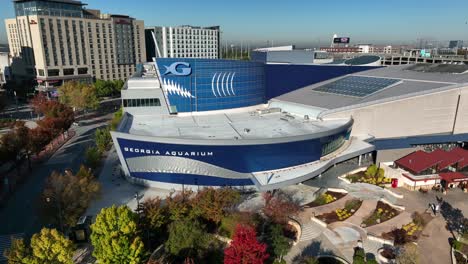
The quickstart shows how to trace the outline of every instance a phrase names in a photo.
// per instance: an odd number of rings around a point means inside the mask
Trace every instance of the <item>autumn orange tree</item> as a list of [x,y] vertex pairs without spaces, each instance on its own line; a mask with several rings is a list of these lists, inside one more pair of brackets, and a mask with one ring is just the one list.
[[59,94],[59,98],[60,102],[73,108],[76,110],[96,109],[99,105],[99,101],[97,95],[95,86],[90,84],[79,82],[74,81],[70,81],[64,83],[58,90]]
[[192,212],[192,203],[191,199],[193,194],[193,191],[185,189],[179,192],[171,193],[166,199],[166,203],[169,213],[169,217],[171,221],[183,220],[188,217],[193,217]]
[[77,219],[85,212],[91,201],[99,195],[100,189],[100,184],[88,168],[81,166],[79,170],[76,174],[69,172],[62,174],[54,172],[47,178],[43,194],[44,209],[47,214],[54,216],[57,223],[62,222],[65,226],[72,227],[76,224]]
[[232,208],[240,199],[240,195],[238,191],[228,188],[221,188],[217,189],[213,188],[205,188],[197,193],[192,202],[193,206],[194,213],[199,216],[203,218],[216,224],[220,223],[224,216],[226,216],[228,210]]

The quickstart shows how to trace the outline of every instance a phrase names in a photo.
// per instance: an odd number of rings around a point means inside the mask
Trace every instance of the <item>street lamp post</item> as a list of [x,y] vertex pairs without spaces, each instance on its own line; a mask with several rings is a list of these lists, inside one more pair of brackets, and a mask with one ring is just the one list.
[[63,233],[64,231],[62,220],[62,209],[59,200],[54,196],[50,196],[52,197],[46,197],[46,202],[49,203],[50,203],[52,199],[55,200],[57,208],[58,208],[58,212],[59,224],[61,232]]
[[135,192],[135,193],[134,197],[137,203],[136,211],[140,210],[139,209],[139,196],[138,192]]

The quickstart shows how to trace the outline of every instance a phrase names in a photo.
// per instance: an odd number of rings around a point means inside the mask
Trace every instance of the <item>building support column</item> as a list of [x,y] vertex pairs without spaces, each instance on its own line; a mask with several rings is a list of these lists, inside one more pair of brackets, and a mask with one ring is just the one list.
[[361,166],[362,160],[362,155],[359,155],[358,162],[358,166]]

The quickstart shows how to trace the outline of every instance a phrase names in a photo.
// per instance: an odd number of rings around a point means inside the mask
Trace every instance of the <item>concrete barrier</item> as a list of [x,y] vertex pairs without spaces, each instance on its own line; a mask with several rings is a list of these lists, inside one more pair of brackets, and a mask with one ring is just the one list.
[[290,219],[289,221],[288,219],[288,224],[292,226],[292,227],[296,229],[297,233],[296,239],[293,241],[293,245],[296,245],[299,241],[301,237],[302,233],[302,227],[300,223],[296,220],[294,219]]
[[337,188],[327,188],[327,191],[335,192],[340,193],[346,193],[346,194],[349,192],[343,189]]
[[367,238],[370,240],[378,242],[383,244],[386,245],[394,246],[394,242],[389,240],[384,239],[370,234],[367,234]]
[[351,184],[351,180],[350,182],[349,180],[344,177],[346,176],[339,176],[338,179],[348,184]]
[[313,221],[325,228],[327,228],[327,223],[326,223],[315,217],[311,217],[311,221]]
[[392,203],[384,198],[382,198],[378,200],[389,205],[390,206],[395,208],[401,211],[404,211],[405,209],[405,207],[404,206],[396,205]]
[[399,199],[403,199],[404,197],[404,195],[396,193],[390,190],[391,189],[384,188],[384,191],[388,192],[389,194]]

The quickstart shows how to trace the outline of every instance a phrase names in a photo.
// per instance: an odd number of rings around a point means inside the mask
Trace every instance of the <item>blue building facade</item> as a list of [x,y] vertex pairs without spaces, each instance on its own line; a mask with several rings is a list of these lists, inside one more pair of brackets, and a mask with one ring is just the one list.
[[266,103],[265,78],[265,71],[264,64],[255,62],[211,59],[179,58],[158,58],[156,62],[161,78],[163,88],[171,108],[171,112],[184,112],[217,110],[243,107]]
[[165,94],[171,108],[171,113],[184,112],[220,110],[251,106],[265,103],[270,99],[315,83],[353,73],[376,68],[367,66],[310,65],[266,64],[261,62],[230,60],[186,58],[157,58],[156,62]]
[[[140,179],[176,184],[215,186],[240,186],[253,184],[250,178],[245,178],[245,174],[256,172],[267,171],[290,167],[312,162],[338,149],[350,136],[352,121],[338,131],[330,135],[310,139],[275,143],[255,143],[243,145],[231,144],[224,144],[214,145],[204,141],[191,144],[164,143],[158,142],[157,137],[152,141],[117,137],[117,142],[123,157],[127,163],[129,159],[148,157],[159,159],[166,157],[178,157],[180,162],[183,159],[190,159],[192,164],[200,171],[210,171],[214,167],[225,169],[242,176],[240,178],[198,174],[190,172],[188,167],[184,173],[176,172],[169,172],[171,165],[166,162],[168,169],[164,168],[165,165],[158,164],[154,167],[147,167],[140,171],[133,171],[129,169],[130,176]],[[145,166],[153,166],[148,161]]]

